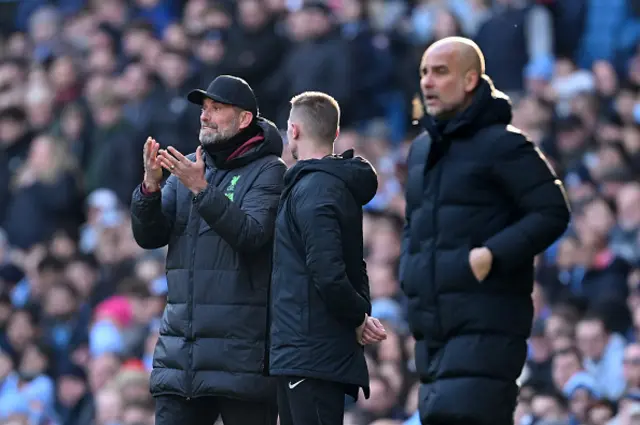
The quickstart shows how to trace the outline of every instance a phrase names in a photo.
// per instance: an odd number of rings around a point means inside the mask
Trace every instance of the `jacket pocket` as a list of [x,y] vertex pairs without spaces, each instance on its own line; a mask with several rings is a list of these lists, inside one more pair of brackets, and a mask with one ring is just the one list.
[[469,260],[470,245],[466,244],[455,249],[449,250],[442,250],[437,253],[436,266],[436,285],[439,293],[463,291],[469,290],[472,286],[476,286],[480,283],[473,274]]
[[470,263],[470,253],[471,249],[468,249],[466,253],[464,261],[464,265],[463,267],[466,271],[468,273],[469,279],[475,283],[479,284],[482,282],[477,279],[477,278],[474,273]]

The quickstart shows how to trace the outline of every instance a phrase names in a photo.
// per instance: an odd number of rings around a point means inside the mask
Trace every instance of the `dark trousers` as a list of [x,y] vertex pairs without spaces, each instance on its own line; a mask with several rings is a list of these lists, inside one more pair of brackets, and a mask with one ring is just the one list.
[[213,425],[220,416],[225,425],[277,425],[277,409],[275,405],[220,397],[204,397],[188,400],[182,397],[170,395],[164,395],[155,397],[155,411],[156,425]]
[[278,408],[280,419],[280,425],[342,425],[344,418],[345,388],[342,384],[328,381],[290,377],[281,377],[278,381]]

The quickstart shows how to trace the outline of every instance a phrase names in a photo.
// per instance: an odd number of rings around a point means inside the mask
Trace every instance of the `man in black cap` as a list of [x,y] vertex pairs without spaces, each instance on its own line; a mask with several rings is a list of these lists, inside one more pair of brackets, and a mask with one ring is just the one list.
[[[253,89],[241,78],[223,75],[216,78],[206,90],[194,90],[188,94],[188,101],[202,106],[200,144],[195,153],[185,156],[172,147],[161,151],[155,139],[149,138],[144,147],[145,181],[134,191],[131,209],[133,233],[138,244],[145,249],[155,249],[168,245],[166,264],[168,288],[167,303],[154,356],[150,386],[156,401],[156,425],[212,425],[220,415],[225,425],[276,424],[275,387],[263,371],[268,362],[266,355],[267,306],[269,291],[274,223],[286,167],[281,158],[283,143],[277,128],[270,122],[260,117]],[[161,184],[163,168],[171,173],[165,183]]]

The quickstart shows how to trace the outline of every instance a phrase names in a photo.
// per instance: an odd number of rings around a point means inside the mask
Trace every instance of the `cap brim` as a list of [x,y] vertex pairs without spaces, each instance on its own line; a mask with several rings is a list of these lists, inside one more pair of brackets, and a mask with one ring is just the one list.
[[207,98],[217,102],[225,104],[232,105],[232,103],[226,99],[219,96],[213,95],[201,89],[195,89],[188,93],[187,98],[188,101],[194,104],[203,105],[204,99]]

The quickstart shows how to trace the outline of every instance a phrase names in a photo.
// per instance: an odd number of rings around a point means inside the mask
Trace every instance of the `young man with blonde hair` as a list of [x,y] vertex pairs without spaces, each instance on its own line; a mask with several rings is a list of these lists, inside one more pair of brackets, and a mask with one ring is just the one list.
[[285,185],[276,221],[270,312],[270,375],[279,377],[278,402],[281,425],[343,424],[345,393],[356,398],[361,387],[368,396],[369,378],[362,345],[384,339],[386,334],[380,322],[369,316],[371,309],[368,279],[363,258],[362,207],[373,198],[377,190],[377,177],[374,169],[366,160],[354,156],[353,149],[336,156],[333,152],[333,144],[339,133],[340,109],[335,99],[325,93],[307,92],[292,98],[287,134],[289,146],[297,164],[285,173]]

